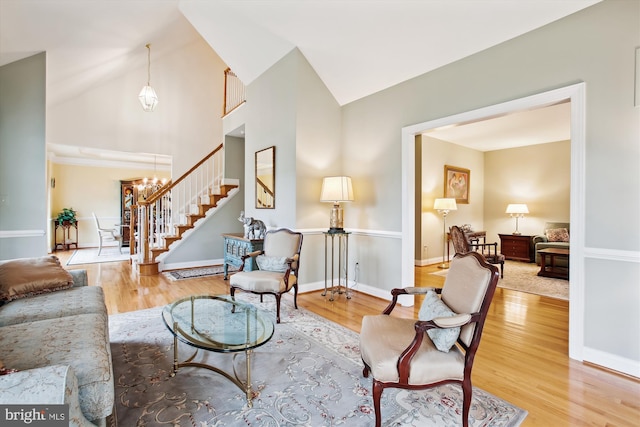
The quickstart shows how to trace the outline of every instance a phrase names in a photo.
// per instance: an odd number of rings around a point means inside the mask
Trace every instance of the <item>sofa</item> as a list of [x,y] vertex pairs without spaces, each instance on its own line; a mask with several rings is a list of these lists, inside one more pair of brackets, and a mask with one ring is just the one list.
[[[533,244],[535,249],[536,259],[536,263],[540,266],[540,256],[538,253],[539,250],[547,248],[558,248],[569,249],[570,243],[570,223],[566,222],[546,222],[543,234],[533,236]],[[557,259],[557,266],[566,267],[566,260],[562,259]]]
[[[64,270],[55,256],[0,261],[0,351],[0,404],[42,405],[69,404],[69,425],[90,427],[103,426],[115,422],[114,406],[115,392],[108,326],[108,317],[102,287],[88,286],[86,270]],[[19,281],[20,286],[12,286]]]

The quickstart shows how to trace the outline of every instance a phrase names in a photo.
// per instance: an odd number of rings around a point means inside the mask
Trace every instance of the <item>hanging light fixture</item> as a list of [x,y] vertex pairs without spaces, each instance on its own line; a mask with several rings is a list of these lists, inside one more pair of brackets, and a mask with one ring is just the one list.
[[139,99],[145,112],[152,112],[155,108],[158,103],[158,99],[157,95],[155,91],[150,85],[150,43],[145,46],[148,50],[148,74],[147,85],[143,87],[139,95]]

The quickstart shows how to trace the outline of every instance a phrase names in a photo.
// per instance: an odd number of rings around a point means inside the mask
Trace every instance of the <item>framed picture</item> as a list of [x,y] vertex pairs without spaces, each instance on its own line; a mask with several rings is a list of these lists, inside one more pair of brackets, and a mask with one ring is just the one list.
[[444,165],[444,198],[455,198],[457,204],[469,204],[470,177],[470,170],[458,167],[448,165]]

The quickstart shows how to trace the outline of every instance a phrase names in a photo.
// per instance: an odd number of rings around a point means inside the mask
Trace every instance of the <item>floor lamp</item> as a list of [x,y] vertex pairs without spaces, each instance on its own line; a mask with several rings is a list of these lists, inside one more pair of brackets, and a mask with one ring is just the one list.
[[444,269],[449,268],[445,261],[445,253],[447,248],[448,242],[446,230],[446,218],[449,212],[457,209],[456,200],[453,198],[439,198],[435,200],[434,205],[434,209],[438,211],[443,217],[443,247],[442,264],[437,267]]

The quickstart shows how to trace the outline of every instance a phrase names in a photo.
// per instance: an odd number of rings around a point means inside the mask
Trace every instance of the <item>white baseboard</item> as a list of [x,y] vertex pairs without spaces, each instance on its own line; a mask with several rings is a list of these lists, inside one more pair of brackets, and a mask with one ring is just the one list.
[[640,378],[640,361],[636,361],[587,347],[585,347],[583,353],[584,361],[591,363],[629,375]]
[[[390,291],[367,285],[350,281],[349,286],[350,290],[356,291],[382,299],[389,301],[392,299]],[[299,293],[306,293],[320,290],[324,290],[324,281],[315,282],[299,285]],[[411,296],[407,296],[406,298],[400,297],[398,301],[403,306],[414,306],[414,298]]]
[[423,267],[421,266],[431,265],[435,264],[442,263],[442,257],[438,257],[434,258],[416,260],[414,261],[414,265],[416,266]]

